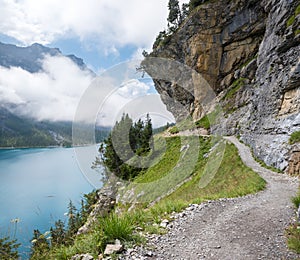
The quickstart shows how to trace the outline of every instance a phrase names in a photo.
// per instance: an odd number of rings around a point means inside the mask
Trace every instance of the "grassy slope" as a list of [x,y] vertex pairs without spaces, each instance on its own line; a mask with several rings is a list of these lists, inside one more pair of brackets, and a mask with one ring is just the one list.
[[[132,211],[117,215],[114,214],[100,220],[96,223],[92,232],[86,235],[78,236],[73,245],[53,248],[50,252],[40,258],[55,259],[68,259],[72,256],[78,253],[91,253],[96,257],[104,248],[106,243],[111,242],[118,238],[125,243],[134,243],[141,242],[141,238],[136,235],[134,231],[136,227],[140,227],[146,232],[154,233],[163,232],[155,223],[159,223],[164,218],[168,217],[168,214],[174,211],[178,212],[191,203],[198,203],[210,199],[214,199],[226,197],[234,197],[256,192],[265,188],[265,181],[254,172],[243,164],[234,145],[230,144],[226,144],[224,156],[220,166],[211,182],[204,188],[199,188],[199,183],[208,159],[204,156],[209,150],[212,145],[209,138],[200,138],[200,148],[198,160],[192,173],[190,181],[188,181],[170,195],[164,198],[150,208],[145,208],[145,204],[140,204],[139,208]],[[177,163],[178,159],[183,152],[180,152],[181,145],[179,136],[166,139],[167,147],[167,151],[161,160],[157,164],[150,168],[134,180],[133,184],[152,182],[166,176]],[[120,205],[121,210],[125,206]]]

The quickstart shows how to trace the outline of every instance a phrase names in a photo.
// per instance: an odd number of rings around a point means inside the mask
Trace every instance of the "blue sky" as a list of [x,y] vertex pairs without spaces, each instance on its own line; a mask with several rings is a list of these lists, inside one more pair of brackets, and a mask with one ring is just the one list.
[[[28,46],[34,43],[39,43],[49,47],[58,48],[66,55],[73,54],[80,58],[95,72],[99,75],[103,72],[123,62],[142,58],[142,50],[150,51],[158,32],[167,28],[168,0],[129,0],[125,1],[119,0],[67,0],[63,1],[57,0],[0,0],[0,41],[24,46]],[[92,81],[92,76],[78,70],[70,61],[61,57],[45,57],[43,61],[43,72],[32,75],[19,68],[7,69],[0,67],[0,104],[15,104],[16,112],[42,120],[72,120],[80,99]],[[112,104],[105,113],[110,121],[115,122],[114,116],[120,112],[124,104],[131,101],[135,98],[156,93],[151,81],[137,81],[133,80],[118,94],[118,98],[112,98]],[[188,2],[188,0],[181,0],[180,4]],[[110,124],[107,120],[104,124]]]

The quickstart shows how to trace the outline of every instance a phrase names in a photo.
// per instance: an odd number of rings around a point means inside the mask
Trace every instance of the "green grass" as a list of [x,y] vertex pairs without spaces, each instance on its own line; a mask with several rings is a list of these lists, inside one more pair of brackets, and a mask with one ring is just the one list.
[[219,117],[221,116],[222,112],[220,108],[221,107],[217,107],[217,108],[210,113],[209,113],[203,117],[199,120],[195,122],[196,127],[199,128],[203,128],[209,130],[211,126],[217,123]]
[[[169,174],[171,170],[174,171],[175,176],[183,174],[189,180],[149,208],[149,203],[142,202],[137,204],[134,210],[128,211],[129,204],[118,204],[119,214],[114,213],[104,218],[99,219],[94,225],[90,233],[77,236],[73,244],[69,246],[54,247],[49,252],[45,252],[40,259],[70,259],[74,254],[89,253],[95,257],[104,250],[106,244],[111,243],[118,239],[125,245],[141,244],[145,240],[137,234],[141,231],[149,233],[157,233],[162,234],[167,231],[159,226],[163,219],[170,219],[171,212],[179,212],[191,203],[200,203],[207,200],[228,197],[235,197],[257,192],[265,187],[265,181],[254,172],[243,164],[234,145],[226,143],[219,139],[213,140],[212,137],[189,137],[185,138],[179,137],[166,138],[166,142],[167,151],[160,161],[134,180],[133,187],[138,188],[151,182],[155,183],[153,191],[160,190],[160,186],[155,181],[163,180]],[[189,149],[180,152],[181,147],[187,142],[193,143],[195,139],[199,140],[200,148],[198,151],[192,144]],[[207,177],[206,174],[214,170],[216,171],[214,177],[202,188],[203,180]],[[220,165],[218,165],[218,155],[222,155],[222,149],[224,146],[224,155],[220,160]],[[172,180],[166,179],[162,186],[167,186]],[[186,170],[186,166],[194,162],[193,168]],[[191,159],[197,152],[196,161]],[[211,147],[215,147],[212,151],[211,152]]]
[[179,130],[177,126],[174,126],[172,127],[168,130],[170,134],[175,134],[179,133]]
[[135,223],[135,218],[133,218],[133,214],[124,213],[119,215],[113,213],[106,217],[99,219],[94,225],[91,232],[87,234],[77,236],[72,245],[68,246],[64,246],[56,247],[52,248],[49,252],[45,252],[34,259],[51,259],[68,260],[73,256],[77,254],[81,254],[90,253],[96,260],[100,253],[104,251],[106,244],[110,243],[114,243],[115,239],[119,239],[123,243],[130,243],[139,244],[144,240],[141,237],[134,233]]
[[[137,183],[145,183],[152,182],[161,178],[162,178],[172,170],[175,166],[179,159],[180,155],[180,150],[181,146],[180,137],[173,137],[171,138],[166,138],[166,152],[162,158],[161,158],[160,162],[151,167],[136,178],[135,181]],[[160,147],[161,150],[164,147]]]
[[298,196],[293,197],[292,200],[293,203],[296,208],[298,209],[300,204],[300,192],[296,195]]
[[295,12],[295,16],[299,15],[300,13],[300,3],[296,8]]
[[294,14],[295,15],[293,15],[287,20],[286,25],[288,27],[294,24],[296,17],[296,16],[300,14],[300,3],[296,8]]
[[254,60],[257,59],[258,55],[257,53],[255,56],[249,58],[245,63],[240,66],[240,69],[242,69],[242,68],[247,66],[249,64]]
[[197,165],[195,175],[193,179],[185,184],[168,197],[167,199],[174,201],[179,200],[186,203],[198,203],[205,200],[222,198],[225,197],[235,197],[257,192],[265,188],[266,182],[257,174],[243,164],[234,145],[230,144],[227,144],[222,162],[215,176],[207,186],[202,189],[199,188],[199,184],[202,176],[203,166],[202,162]]
[[255,156],[253,152],[252,151],[252,155],[256,162],[258,162],[261,166],[274,172],[281,173],[282,173],[282,171],[272,166],[267,165],[263,160],[261,160]]
[[210,129],[210,123],[209,119],[207,115],[206,115],[203,117],[195,123],[198,128]]
[[104,218],[100,218],[98,223],[99,227],[99,231],[102,233],[104,238],[105,244],[110,243],[114,243],[115,240],[118,239],[121,241],[129,241],[134,239],[133,234],[134,227],[132,219],[130,215],[126,214],[118,215],[114,213],[109,216],[110,217]]
[[[297,253],[300,253],[300,227],[299,223],[295,223],[289,227],[286,231],[287,240],[287,244],[289,248]],[[298,209],[300,204],[300,190],[299,190],[297,195],[291,199],[296,209]]]
[[293,24],[295,20],[295,15],[293,15],[287,20],[286,24],[288,28],[289,26],[293,25]]
[[232,84],[230,88],[227,92],[226,95],[221,99],[225,100],[223,99],[229,99],[233,97],[238,91],[241,87],[245,85],[245,83],[246,79],[244,78],[240,78],[236,80],[232,83]]
[[289,139],[289,143],[292,144],[296,144],[294,143],[300,142],[300,131],[295,131],[297,132],[292,133]]
[[287,240],[287,244],[289,248],[299,254],[300,252],[300,226],[296,223],[292,225],[286,230]]

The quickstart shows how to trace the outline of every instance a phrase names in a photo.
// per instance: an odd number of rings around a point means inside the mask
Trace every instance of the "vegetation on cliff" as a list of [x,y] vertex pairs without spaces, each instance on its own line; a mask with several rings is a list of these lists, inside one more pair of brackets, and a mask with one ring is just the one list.
[[295,131],[297,132],[293,132],[290,137],[289,142],[291,144],[296,144],[294,143],[300,142],[300,131]]

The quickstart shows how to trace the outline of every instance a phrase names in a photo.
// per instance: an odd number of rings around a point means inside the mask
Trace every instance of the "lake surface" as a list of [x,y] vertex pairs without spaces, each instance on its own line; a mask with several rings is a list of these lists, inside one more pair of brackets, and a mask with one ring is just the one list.
[[[85,162],[80,162],[85,165],[91,171],[87,174],[83,174],[78,166],[74,149],[70,148],[21,149],[0,149],[0,237],[8,235],[17,238],[22,245],[19,251],[22,253],[22,259],[28,258],[28,253],[30,249],[30,241],[33,235],[33,230],[38,229],[42,232],[47,232],[57,219],[66,220],[67,205],[71,199],[79,209],[81,199],[83,194],[91,192],[93,189],[101,187],[101,173],[93,171],[90,166],[95,158],[90,155],[90,147],[81,147],[76,149],[76,153],[86,154]],[[18,223],[13,222],[14,219],[19,219]],[[92,184],[88,180],[93,179]]]

